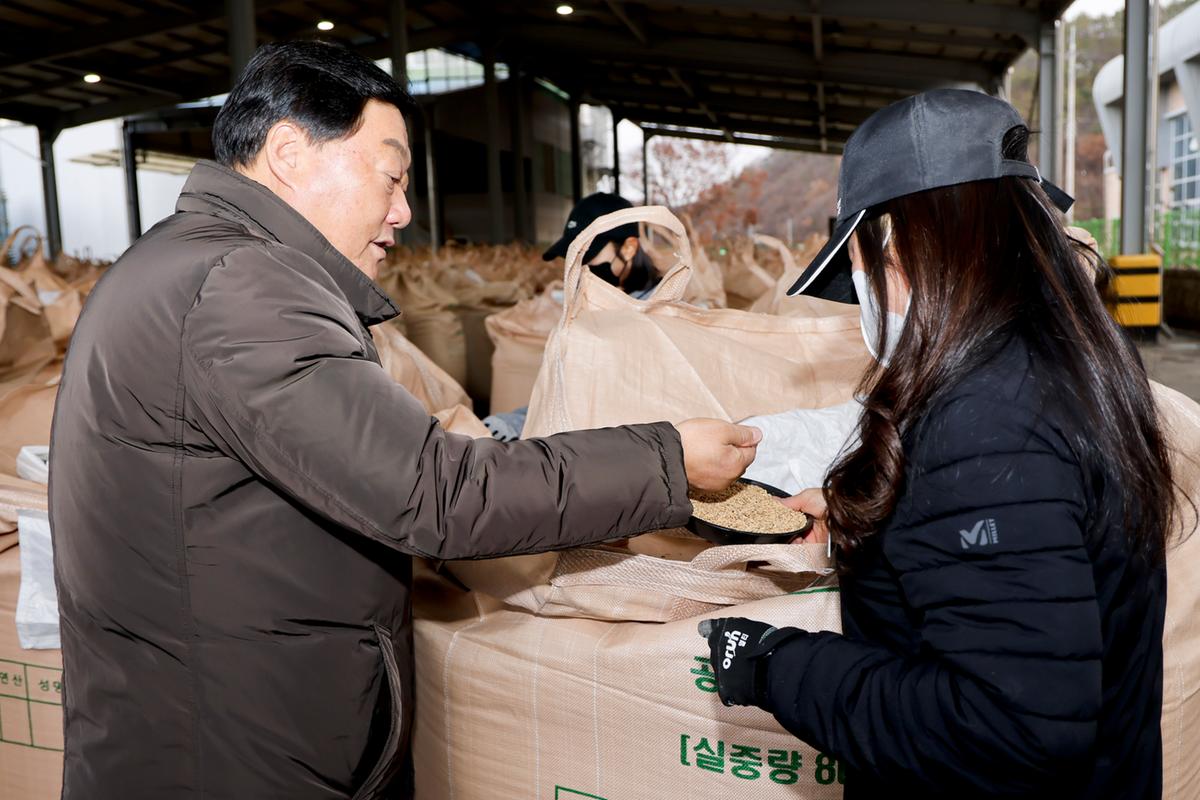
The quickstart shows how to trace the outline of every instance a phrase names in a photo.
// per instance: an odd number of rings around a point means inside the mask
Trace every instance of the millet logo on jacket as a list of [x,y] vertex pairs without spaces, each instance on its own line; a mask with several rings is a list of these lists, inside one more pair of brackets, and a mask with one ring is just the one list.
[[970,531],[960,530],[960,542],[963,549],[967,549],[998,543],[998,532],[995,520],[991,518],[987,518],[978,521]]

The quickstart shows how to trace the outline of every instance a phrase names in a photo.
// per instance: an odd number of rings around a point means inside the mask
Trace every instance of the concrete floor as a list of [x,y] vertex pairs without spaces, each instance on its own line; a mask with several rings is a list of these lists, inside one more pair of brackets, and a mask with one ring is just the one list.
[[1140,345],[1139,349],[1151,379],[1177,390],[1200,402],[1200,332],[1175,330],[1174,339],[1161,333],[1157,343]]

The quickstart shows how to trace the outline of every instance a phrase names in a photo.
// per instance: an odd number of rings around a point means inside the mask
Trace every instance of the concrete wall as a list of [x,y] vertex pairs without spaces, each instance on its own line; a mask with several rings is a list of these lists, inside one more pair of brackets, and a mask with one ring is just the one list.
[[[489,231],[488,217],[485,106],[484,90],[482,86],[437,96],[435,103],[435,156],[445,236],[480,242],[488,241]],[[570,133],[568,104],[532,82],[527,82],[525,95],[526,123],[524,127],[525,170],[529,183],[536,242],[548,243],[558,238],[571,208],[569,164]],[[512,143],[512,87],[506,80],[498,85],[500,108],[499,134],[504,214],[502,227],[504,239],[514,238]]]

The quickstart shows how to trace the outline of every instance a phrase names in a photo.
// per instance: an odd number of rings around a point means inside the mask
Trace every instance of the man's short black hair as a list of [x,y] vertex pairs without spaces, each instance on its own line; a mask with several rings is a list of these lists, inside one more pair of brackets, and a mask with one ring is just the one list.
[[365,57],[342,45],[315,40],[302,40],[266,44],[255,52],[227,98],[215,121],[212,134],[216,160],[229,167],[249,165],[257,156],[272,126],[285,118],[305,129],[311,142],[320,143],[350,136],[358,129],[366,102],[373,99],[396,106],[407,119],[418,110],[416,100],[389,75]]

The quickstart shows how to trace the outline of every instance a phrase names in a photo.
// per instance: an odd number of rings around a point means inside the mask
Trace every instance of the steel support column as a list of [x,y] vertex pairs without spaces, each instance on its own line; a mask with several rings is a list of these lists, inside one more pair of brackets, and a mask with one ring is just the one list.
[[1149,9],[1146,0],[1131,0],[1126,3],[1124,39],[1124,109],[1122,125],[1122,189],[1121,254],[1139,254],[1145,252],[1147,171],[1148,65]]
[[408,51],[406,0],[390,0],[388,6],[388,18],[389,22],[388,37],[388,51],[391,62],[391,74],[395,80],[407,89],[407,77],[406,62]]
[[[406,65],[408,48],[406,0],[388,0],[388,51],[391,64],[391,75],[404,89],[408,87]],[[413,242],[413,224],[411,221],[408,228],[394,230],[394,240],[397,244]],[[415,210],[415,205],[412,201],[413,188],[410,182],[409,191],[409,207]],[[410,131],[410,145],[415,144],[411,140],[412,120],[408,120]],[[410,147],[410,152],[415,151],[415,147]]]
[[62,249],[62,239],[53,147],[60,130],[54,128],[38,128],[38,134],[41,163],[46,225],[46,240],[50,259],[56,258]]
[[580,118],[580,103],[577,97],[572,96],[568,105],[570,129],[571,182],[573,203],[577,203],[582,199],[583,185],[583,171]]
[[1060,126],[1058,94],[1058,81],[1057,21],[1043,23],[1040,32],[1038,86],[1039,94],[1038,145],[1040,171],[1043,176],[1052,182],[1059,183],[1059,158],[1061,150],[1059,135]]
[[141,236],[140,198],[138,192],[136,153],[133,141],[133,134],[129,122],[125,121],[122,126],[122,166],[126,197],[127,218],[130,246]]
[[619,195],[620,193],[620,162],[619,139],[618,129],[620,118],[614,110],[612,113],[612,133],[613,157],[612,175],[613,179],[613,193]]
[[430,244],[432,253],[436,256],[441,241],[439,201],[435,168],[434,137],[434,131],[436,123],[436,106],[428,106],[423,115],[423,121],[425,152],[426,182]]
[[650,205],[651,201],[649,193],[648,152],[649,144],[654,134],[648,134],[643,130],[642,162],[643,184],[643,205]]
[[490,239],[493,244],[501,244],[503,237],[503,199],[501,179],[500,148],[500,112],[498,90],[495,75],[495,48],[491,44],[483,49],[484,61],[484,81],[485,95],[487,179],[489,230]]
[[512,140],[511,153],[513,176],[513,206],[514,238],[523,241],[531,241],[529,226],[528,190],[525,179],[526,137],[524,91],[524,81],[519,66],[510,63],[510,92],[511,136]]
[[235,83],[256,49],[256,28],[254,0],[226,0],[225,5],[228,30],[228,46],[231,72],[230,85]]

